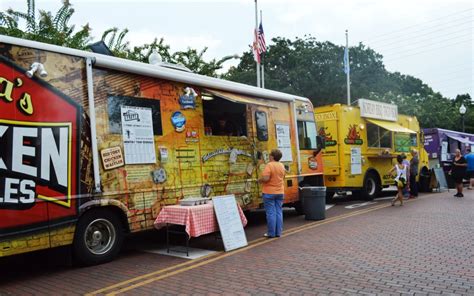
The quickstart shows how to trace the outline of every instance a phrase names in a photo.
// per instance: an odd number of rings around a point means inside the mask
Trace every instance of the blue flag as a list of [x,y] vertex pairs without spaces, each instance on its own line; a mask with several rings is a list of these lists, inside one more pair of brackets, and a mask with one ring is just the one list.
[[349,54],[348,49],[349,48],[345,47],[344,54],[344,72],[345,74],[349,74],[350,73],[349,58]]

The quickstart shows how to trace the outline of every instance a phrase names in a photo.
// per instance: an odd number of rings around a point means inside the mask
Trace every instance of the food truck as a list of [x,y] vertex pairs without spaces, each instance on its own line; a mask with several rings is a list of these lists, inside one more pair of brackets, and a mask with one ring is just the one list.
[[118,252],[125,233],[153,229],[153,222],[163,206],[177,204],[184,198],[233,194],[243,210],[257,209],[262,205],[261,188],[257,181],[271,150],[277,148],[284,154],[281,160],[287,171],[285,182],[285,204],[299,208],[299,185],[322,185],[322,159],[316,143],[317,131],[311,102],[306,98],[195,74],[173,65],[140,63],[97,53],[77,50],[0,35],[0,257],[70,244],[76,259],[85,264],[94,264],[111,260]]
[[449,187],[454,188],[454,181],[448,173],[451,169],[456,149],[460,149],[462,155],[466,154],[467,147],[471,147],[471,151],[474,151],[474,134],[465,133],[456,131],[438,128],[426,128],[423,130],[424,134],[424,145],[428,154],[430,167],[442,167],[445,172],[446,177]]
[[351,191],[353,195],[359,195],[364,199],[370,200],[377,196],[382,189],[394,184],[394,178],[388,173],[395,163],[397,155],[405,153],[410,160],[410,151],[415,148],[419,153],[419,181],[422,189],[427,190],[429,183],[429,175],[427,154],[423,147],[422,135],[417,118],[398,114],[398,109],[396,105],[389,104],[363,99],[358,99],[358,106],[351,106],[340,104],[329,105],[315,108],[315,113],[318,130],[318,134],[325,139],[323,155],[325,185],[327,189],[327,200],[331,199],[335,193],[344,193]]

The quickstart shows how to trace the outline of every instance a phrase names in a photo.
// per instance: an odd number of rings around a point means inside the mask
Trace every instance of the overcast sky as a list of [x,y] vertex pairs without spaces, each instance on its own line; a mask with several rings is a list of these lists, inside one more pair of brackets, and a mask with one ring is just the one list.
[[[471,0],[334,0],[330,1],[302,0],[258,0],[258,8],[263,10],[263,24],[267,42],[274,37],[281,36],[290,38],[310,34],[321,41],[327,40],[340,45],[345,44],[345,29],[349,29],[349,46],[362,42],[383,55],[387,69],[418,77],[445,96],[453,98],[458,94],[468,93],[474,98],[474,41],[473,37],[474,23],[474,7]],[[253,37],[253,29],[255,25],[255,4],[254,0],[193,1],[125,0],[70,0],[76,10],[69,24],[80,26],[89,23],[93,30],[92,35],[98,40],[103,31],[112,27],[129,28],[127,39],[133,45],[149,43],[156,37],[163,37],[174,52],[189,47],[199,49],[209,47],[206,59],[219,58],[227,55],[240,54],[248,49]],[[61,0],[36,0],[36,9],[56,12],[61,6]],[[26,0],[0,0],[0,10],[4,11],[8,8],[26,11]],[[225,67],[236,63],[231,61]]]

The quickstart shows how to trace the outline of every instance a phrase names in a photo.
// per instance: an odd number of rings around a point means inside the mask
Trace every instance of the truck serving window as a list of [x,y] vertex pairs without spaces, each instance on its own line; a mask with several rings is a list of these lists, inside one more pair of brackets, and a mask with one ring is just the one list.
[[212,100],[203,100],[204,125],[206,135],[211,136],[247,136],[246,119],[246,105],[244,104],[236,103],[214,96]]
[[255,113],[257,132],[257,136],[258,140],[263,141],[268,141],[268,131],[267,116],[265,112],[263,111],[256,111]]
[[153,129],[154,135],[162,135],[162,127],[160,107],[160,101],[155,99],[149,99],[134,97],[125,96],[109,95],[107,104],[109,119],[109,133],[120,134],[122,133],[121,118],[121,106],[130,106],[137,107],[150,108],[152,112],[153,124]]
[[305,150],[316,149],[317,147],[316,139],[317,135],[316,125],[315,122],[311,121],[297,121],[298,129],[298,136],[300,149]]
[[368,147],[381,148],[391,148],[392,146],[392,132],[376,125],[375,124],[367,123],[367,133]]

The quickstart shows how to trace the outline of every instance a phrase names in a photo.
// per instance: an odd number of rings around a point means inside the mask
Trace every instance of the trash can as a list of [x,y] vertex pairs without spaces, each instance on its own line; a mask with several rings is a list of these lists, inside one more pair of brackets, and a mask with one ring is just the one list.
[[326,187],[301,187],[301,195],[303,202],[303,208],[305,215],[305,220],[324,220],[326,212]]

